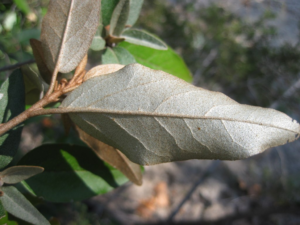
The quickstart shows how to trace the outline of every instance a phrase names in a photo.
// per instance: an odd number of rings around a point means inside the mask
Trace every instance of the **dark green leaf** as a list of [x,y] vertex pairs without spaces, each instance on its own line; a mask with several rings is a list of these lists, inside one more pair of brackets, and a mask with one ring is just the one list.
[[30,39],[30,43],[33,53],[35,59],[40,75],[47,84],[50,84],[52,76],[52,72],[48,69],[43,53],[42,44],[39,40],[34,39]]
[[2,202],[4,207],[8,212],[16,217],[36,225],[51,225],[36,208],[13,186],[8,186],[10,187],[3,187],[1,188],[4,193],[4,194],[0,199]]
[[4,218],[6,216],[6,212],[2,203],[0,199],[0,219]]
[[41,204],[43,204],[45,201],[43,199],[36,196],[32,195],[32,193],[28,191],[20,181],[19,183],[15,184],[14,187],[29,201],[35,206]]
[[90,48],[95,51],[99,51],[105,48],[105,44],[106,44],[105,40],[102,38],[101,33],[103,28],[102,24],[100,24],[94,37],[91,45]]
[[99,159],[97,155],[89,148],[80,146],[61,144],[53,144],[51,145],[44,145],[33,150],[23,157],[19,163],[21,165],[34,165],[44,167],[45,171],[42,173],[27,180],[22,182],[29,191],[35,195],[43,197],[46,200],[56,202],[67,202],[73,200],[81,200],[89,198],[96,195],[103,194],[123,184],[128,180],[121,172]]
[[12,221],[9,217],[8,219],[8,214],[9,213],[5,212],[5,216],[2,218],[0,218],[0,224],[9,225],[17,225],[19,224],[15,221]]
[[25,104],[28,105],[32,105],[42,98],[47,85],[43,80],[36,70],[34,70],[33,66],[27,66],[29,65],[21,67],[22,71],[25,88]]
[[35,28],[33,29],[25,29],[20,31],[17,36],[18,40],[21,43],[19,44],[25,45],[29,45],[30,43],[30,39],[35,38],[35,39],[39,39],[41,33],[40,29],[35,29]]
[[128,50],[135,58],[137,62],[152,69],[161,70],[168,73],[178,77],[186,81],[191,82],[192,80],[191,74],[182,58],[170,48],[168,50],[164,51],[157,50],[142,46],[135,45],[125,42],[123,42],[118,45]]
[[118,64],[127,65],[132,63],[136,63],[136,61],[134,57],[125,49],[121,47],[116,47],[114,48],[107,48],[105,52],[102,56],[102,64]]
[[101,8],[102,18],[103,26],[105,26],[109,25],[112,15],[113,12],[119,1],[120,0],[102,0],[101,3]]
[[137,20],[139,16],[144,0],[130,0],[130,9],[129,16],[127,22],[127,24],[125,25],[129,25],[133,26]]
[[30,9],[26,1],[27,0],[14,0],[14,2],[16,5],[23,13],[28,14],[30,11]]
[[139,165],[132,162],[122,153],[118,150],[108,145],[89,135],[78,127],[76,127],[76,129],[79,135],[80,139],[86,143],[101,159],[107,162],[119,170],[131,181],[137,185],[142,185],[142,173]]
[[111,18],[109,34],[113,36],[120,36],[120,35],[124,29],[129,15],[130,5],[130,1],[128,0],[120,0],[116,7],[115,8]]
[[[10,76],[3,84],[0,90],[0,122],[4,123],[21,113],[25,107],[24,88],[24,84],[22,74],[20,69],[13,72]],[[22,126],[19,126],[9,131],[0,137],[0,168],[2,168],[9,164],[17,151],[21,136]]]
[[0,177],[2,182],[9,184],[14,184],[20,182],[33,176],[42,172],[43,172],[44,169],[42,167],[32,166],[12,166],[14,167],[10,167],[0,173]]
[[129,30],[125,30],[122,34],[121,37],[125,38],[125,41],[134,44],[144,46],[159,50],[166,50],[169,48],[168,47],[163,41],[151,34],[145,31],[136,29],[127,29]]

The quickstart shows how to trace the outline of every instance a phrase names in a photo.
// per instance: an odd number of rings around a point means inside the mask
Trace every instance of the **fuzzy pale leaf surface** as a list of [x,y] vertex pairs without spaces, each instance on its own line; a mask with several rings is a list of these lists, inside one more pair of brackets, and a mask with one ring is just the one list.
[[84,131],[94,137],[120,150],[133,162],[143,165],[151,165],[166,162],[193,159],[205,159],[238,160],[260,153],[269,148],[291,142],[298,138],[300,129],[297,122],[285,114],[276,110],[240,104],[223,94],[206,90],[192,85],[180,79],[161,71],[153,70],[138,64],[131,64],[116,72],[105,75],[96,76],[88,80],[70,94],[63,102],[61,106],[69,113],[72,120]]
[[57,65],[61,73],[67,73],[73,70],[80,62],[85,55],[92,41],[97,29],[100,18],[100,9],[101,0],[51,0],[48,7],[48,11],[43,20],[41,35],[41,40],[43,48],[43,53],[48,67],[52,72]]

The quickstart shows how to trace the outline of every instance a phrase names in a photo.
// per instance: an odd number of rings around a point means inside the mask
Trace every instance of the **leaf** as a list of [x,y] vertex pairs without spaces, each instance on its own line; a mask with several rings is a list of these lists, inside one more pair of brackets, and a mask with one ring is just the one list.
[[134,57],[125,49],[121,47],[117,47],[113,48],[114,49],[108,47],[102,56],[102,64],[119,64],[126,65],[131,64],[136,62]]
[[1,188],[4,193],[4,194],[0,199],[2,202],[5,209],[10,213],[16,217],[36,225],[51,225],[38,210],[13,186],[8,186],[10,187],[3,187]]
[[48,86],[34,69],[30,66],[26,65],[21,67],[24,82],[25,90],[25,104],[28,105],[32,105],[38,101],[43,97],[45,91],[48,87]]
[[30,43],[37,66],[41,76],[47,84],[50,84],[52,75],[52,73],[48,68],[43,54],[42,43],[38,40],[34,39],[30,39]]
[[192,82],[192,77],[189,70],[186,65],[182,58],[170,48],[166,51],[162,51],[142,46],[134,45],[126,42],[122,42],[117,46],[127,49],[135,58],[137,62],[143,65],[156,70],[161,70],[167,73],[171,74],[184,80],[188,82]]
[[6,212],[2,203],[0,199],[0,219],[4,218],[5,216],[6,218]]
[[115,72],[123,68],[124,66],[125,65],[115,64],[105,64],[107,65],[102,65],[95,67],[90,70],[86,74],[84,78],[84,82],[85,81],[94,77],[111,73]]
[[145,31],[136,29],[127,29],[129,30],[125,30],[122,34],[121,37],[125,38],[125,41],[134,44],[144,46],[155,49],[160,50],[166,50],[169,48],[168,47],[163,41],[151,34]]
[[69,114],[73,122],[85,132],[101,141],[118,149],[132,161],[141,165],[150,165],[167,162],[194,159],[209,159],[232,160],[243,159],[262,152],[266,149],[293,141],[298,138],[300,130],[299,124],[283,113],[275,110],[239,104],[223,94],[196,87],[162,71],[156,71],[138,64],[131,64],[114,73],[100,76],[89,79],[67,96],[60,106],[61,110]]
[[136,63],[136,61],[134,57],[125,49],[121,47],[116,47],[114,48],[113,49],[113,50],[117,57],[119,61],[119,64],[126,65],[134,63]]
[[26,1],[27,0],[14,0],[14,2],[19,9],[25,14],[27,15],[30,11],[30,9]]
[[120,35],[124,29],[129,15],[130,5],[130,1],[128,0],[120,0],[113,12],[110,23],[110,27],[109,34],[113,36],[120,36]]
[[51,144],[41,146],[31,151],[22,158],[18,164],[21,165],[32,165],[44,167],[44,172],[21,183],[34,195],[43,197],[45,200],[55,202],[65,202],[82,200],[101,194],[103,194],[127,182],[127,179],[121,172],[100,160],[92,150],[86,147],[62,144]]
[[[20,69],[15,70],[3,84],[0,90],[0,122],[4,123],[8,121],[23,112],[25,107],[24,88],[24,84],[21,71]],[[14,128],[4,134],[4,135],[0,136],[0,168],[4,167],[10,163],[17,151],[21,139],[22,125]]]
[[38,174],[43,172],[44,169],[42,167],[32,166],[12,166],[14,167],[10,167],[0,173],[0,180],[5,183],[10,184],[14,184],[22,181]]
[[119,2],[119,0],[101,0],[101,10],[103,26],[106,26],[110,24],[110,19],[111,21],[112,14],[115,8]]
[[119,61],[117,57],[112,48],[109,47],[108,46],[102,56],[102,64],[119,64]]
[[[38,39],[39,38],[41,34],[41,30],[37,28],[33,28],[29,29],[23,29],[18,32],[16,37],[18,41],[19,41],[21,45],[25,46],[30,45],[30,40],[34,38]],[[28,55],[27,57],[31,59],[31,55],[27,53]],[[24,51],[23,54],[26,54]]]
[[8,218],[8,216],[7,212],[5,212],[5,216],[2,218],[0,218],[0,224],[9,225],[17,225],[19,224],[15,221],[12,221],[12,219]]
[[51,0],[48,7],[48,11],[43,20],[41,35],[41,39],[44,56],[48,67],[52,72],[57,67],[59,72],[66,73],[70,72],[79,64],[87,52],[95,34],[99,23],[100,15],[100,8],[101,0]]
[[139,16],[144,0],[130,0],[130,10],[128,19],[126,24],[132,26],[135,24]]
[[71,120],[67,114],[61,114],[61,117],[64,128],[65,133],[66,137],[68,135],[73,124]]
[[99,51],[104,49],[105,47],[106,42],[105,41],[102,37],[101,35],[103,26],[101,25],[100,25],[94,37],[91,45],[90,48],[95,51]]
[[131,181],[137,185],[142,185],[142,173],[139,165],[136,164],[132,162],[123,154],[118,150],[94,138],[86,133],[82,130],[80,128],[76,127],[77,132],[78,131],[80,139],[86,143],[100,158],[119,170]]
[[14,26],[17,22],[17,16],[16,12],[10,12],[6,14],[2,24],[3,24],[3,27],[8,31],[12,30]]

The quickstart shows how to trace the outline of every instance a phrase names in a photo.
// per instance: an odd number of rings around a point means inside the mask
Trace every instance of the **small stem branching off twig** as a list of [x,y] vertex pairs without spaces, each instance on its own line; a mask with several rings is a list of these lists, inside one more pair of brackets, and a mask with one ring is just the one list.
[[58,85],[57,78],[58,69],[54,70],[49,90],[44,97],[27,110],[23,112],[11,120],[6,123],[0,124],[0,136],[2,135],[19,124],[23,122],[29,118],[34,116],[50,114],[58,113],[62,113],[62,110],[52,109],[45,109],[43,108],[51,103],[59,102],[60,97],[73,90],[80,86],[83,81],[83,77],[85,76],[86,71],[84,70],[87,60],[87,56],[86,55],[75,71],[73,78],[69,81],[62,79]]
[[13,70],[22,66],[25,65],[34,63],[36,61],[33,59],[30,60],[22,62],[12,65],[7,66],[0,68],[0,72],[8,71],[9,70]]

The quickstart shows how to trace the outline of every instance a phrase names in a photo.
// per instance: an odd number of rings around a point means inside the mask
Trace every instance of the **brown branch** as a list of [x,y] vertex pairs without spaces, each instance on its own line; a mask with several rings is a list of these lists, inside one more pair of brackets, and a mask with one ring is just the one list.
[[30,60],[22,62],[12,65],[7,66],[0,68],[0,72],[11,70],[18,68],[24,65],[35,63],[35,60],[33,59]]
[[80,73],[82,74],[74,76],[67,84],[63,79],[61,84],[57,85],[56,86],[57,81],[56,80],[52,80],[53,84],[53,89],[55,86],[54,92],[51,93],[47,95],[36,103],[30,108],[6,123],[2,124],[0,124],[0,136],[19,124],[31,117],[42,115],[58,113],[64,113],[62,109],[57,109],[53,108],[49,109],[45,109],[43,108],[51,103],[59,101],[59,98],[70,91],[78,87],[82,82],[84,75],[85,77],[85,72],[80,71],[82,72]]
[[59,69],[57,65],[52,74],[51,82],[48,90],[45,96],[46,96],[46,97],[51,95],[54,89],[56,83],[57,77],[57,73],[58,75]]
[[[31,117],[35,116],[35,111],[40,111],[44,109],[42,108],[49,104],[57,101],[59,96],[63,95],[61,91],[56,91],[58,92],[54,92],[52,95],[45,97],[36,103],[30,108],[7,122],[8,123],[1,124],[0,129],[0,136],[2,135],[19,124]],[[41,112],[40,115],[42,115]]]

